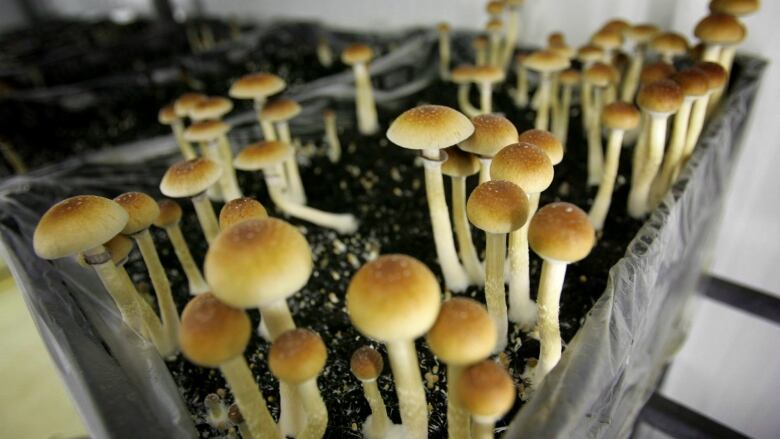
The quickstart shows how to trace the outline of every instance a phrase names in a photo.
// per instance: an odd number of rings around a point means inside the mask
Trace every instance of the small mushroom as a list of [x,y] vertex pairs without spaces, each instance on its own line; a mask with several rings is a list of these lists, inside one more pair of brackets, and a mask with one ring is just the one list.
[[[712,13],[698,22],[694,30],[694,35],[702,41],[705,45],[701,61],[720,62],[723,56],[723,52],[730,52],[734,51],[736,46],[743,41],[746,35],[746,29],[739,19],[731,15],[716,13]],[[725,57],[733,59],[733,55],[728,55]],[[728,68],[724,64],[723,68]]]
[[629,103],[633,102],[639,83],[639,76],[642,70],[647,50],[647,45],[659,31],[658,27],[652,24],[637,24],[625,30],[623,34],[627,40],[633,41],[634,45],[633,51],[630,57],[630,63],[624,79],[621,94],[621,100]]
[[603,51],[603,63],[611,64],[616,51],[622,47],[623,43],[623,37],[621,31],[613,28],[605,27],[600,30],[591,37],[591,43]]
[[449,24],[445,22],[442,22],[437,25],[438,38],[439,66],[439,75],[441,80],[448,80],[450,76],[451,43],[450,34],[450,28]]
[[253,198],[245,197],[233,200],[225,204],[221,210],[219,216],[219,225],[221,230],[226,229],[238,223],[248,219],[262,219],[268,217],[267,211],[261,203]]
[[456,383],[457,393],[464,407],[471,413],[472,421],[471,439],[491,439],[495,437],[494,426],[496,421],[500,419],[510,410],[516,399],[516,391],[514,383],[506,370],[496,362],[489,360],[484,360],[465,369]]
[[[261,112],[262,119],[275,124],[276,129],[280,141],[290,145],[294,145],[293,144],[288,121],[301,113],[301,106],[296,102],[290,99],[276,99],[265,104]],[[293,149],[293,154],[286,159],[284,163],[284,175],[288,192],[287,196],[293,201],[299,204],[306,204],[307,201],[297,162],[295,149]]]
[[214,393],[209,393],[204,399],[204,405],[206,409],[206,420],[211,427],[220,430],[228,430],[228,410],[220,396]]
[[376,133],[379,128],[377,117],[376,103],[373,96],[373,92],[368,64],[374,56],[374,52],[369,46],[362,44],[353,44],[342,51],[342,61],[346,64],[352,66],[355,78],[356,94],[356,109],[359,132],[364,135],[371,135]]
[[707,78],[708,88],[707,94],[703,97],[696,100],[693,105],[690,118],[690,124],[687,132],[684,150],[680,161],[675,172],[675,179],[682,167],[690,158],[701,134],[706,117],[708,104],[709,100],[712,95],[725,87],[728,79],[728,74],[724,68],[717,63],[711,62],[702,62],[694,66],[705,74]]
[[324,126],[325,130],[325,137],[328,147],[327,156],[332,163],[338,163],[341,157],[342,152],[341,143],[338,136],[338,132],[336,112],[331,109],[326,109],[323,113]]
[[477,66],[472,71],[472,80],[477,84],[480,94],[480,108],[481,114],[488,114],[492,113],[492,90],[493,84],[504,81],[505,77],[505,74],[503,70],[494,66],[484,65],[486,66]]
[[473,77],[474,66],[470,65],[461,65],[452,70],[451,75],[451,80],[458,85],[458,104],[461,111],[467,116],[471,118],[479,115],[481,111],[471,104],[469,96]]
[[203,157],[217,164],[222,170],[218,182],[223,201],[229,201],[243,196],[234,175],[231,179],[232,166],[225,163],[224,157],[220,150],[220,144],[227,142],[226,135],[229,131],[231,126],[219,120],[206,120],[196,122],[186,129],[184,135],[186,140],[200,143]]
[[254,108],[265,140],[276,140],[276,135],[271,123],[261,118],[261,111],[268,97],[281,92],[286,86],[286,82],[278,76],[268,73],[252,73],[244,76],[240,78],[231,85],[228,93],[230,97],[237,99],[250,99],[254,101]]
[[190,143],[185,140],[183,136],[184,128],[182,120],[176,113],[174,109],[174,105],[170,104],[160,109],[158,113],[158,121],[162,124],[171,126],[177,144],[184,159],[191,159],[196,157],[196,154]]
[[200,294],[209,290],[208,286],[203,278],[200,270],[193,258],[186,241],[179,226],[182,215],[182,210],[178,203],[170,199],[166,199],[158,202],[159,210],[159,214],[153,223],[156,226],[165,230],[174,249],[176,255],[188,280],[190,294],[195,295]]
[[207,96],[201,93],[193,92],[187,92],[179,97],[174,103],[174,111],[176,115],[180,118],[190,117],[190,113],[193,108],[201,101],[207,98]]
[[249,438],[253,437],[243,416],[238,405],[234,403],[229,407],[228,412],[228,417],[233,424],[236,425],[243,439]]
[[206,190],[218,181],[223,169],[216,163],[203,157],[176,163],[167,170],[160,183],[160,189],[163,195],[173,198],[191,198],[199,221],[206,239],[210,243],[214,240],[219,230],[217,219],[212,206],[206,195]]
[[364,422],[363,428],[363,432],[368,439],[380,439],[385,437],[391,422],[387,415],[384,401],[377,384],[377,379],[381,374],[384,367],[384,363],[381,354],[375,349],[369,346],[363,346],[355,351],[352,356],[350,362],[350,367],[353,374],[357,379],[361,381],[364,391],[364,395],[368,403],[372,413]]
[[556,52],[547,50],[534,52],[525,59],[525,63],[526,68],[535,71],[540,75],[539,88],[539,104],[536,115],[535,124],[535,129],[547,130],[549,126],[551,96],[551,77],[552,73],[564,70],[570,66],[570,61]]
[[672,65],[675,57],[685,55],[688,51],[688,41],[683,35],[672,32],[664,32],[659,34],[658,34],[650,41],[649,46],[651,50],[661,55],[663,61]]
[[484,183],[490,179],[490,168],[493,156],[504,147],[517,141],[518,135],[516,127],[506,118],[497,114],[483,114],[472,119],[472,123],[474,127],[473,133],[467,138],[459,143],[459,148],[464,151],[474,154],[480,159],[480,175],[479,182]]

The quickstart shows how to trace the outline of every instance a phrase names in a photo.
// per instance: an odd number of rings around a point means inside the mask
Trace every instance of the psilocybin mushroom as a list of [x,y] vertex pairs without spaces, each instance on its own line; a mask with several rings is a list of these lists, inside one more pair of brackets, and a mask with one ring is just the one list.
[[588,112],[590,119],[590,123],[587,129],[588,149],[588,177],[587,181],[588,185],[597,185],[601,180],[603,172],[603,150],[601,138],[601,112],[605,103],[604,98],[604,94],[606,89],[609,85],[616,69],[604,63],[596,62],[585,71],[584,80],[589,83],[593,94],[591,98],[591,106]]
[[547,131],[532,129],[523,132],[518,137],[518,143],[529,143],[543,150],[548,156],[553,166],[558,164],[562,161],[564,154],[564,150],[562,142],[551,133]]
[[223,303],[210,293],[204,293],[192,299],[183,310],[179,342],[184,356],[193,363],[202,367],[219,368],[232,392],[253,437],[281,439],[281,435],[268,410],[262,394],[249,368],[243,355],[251,335],[251,324],[248,315],[243,311],[229,306]]
[[639,76],[644,63],[647,50],[647,44],[659,31],[657,26],[650,24],[637,24],[625,30],[624,33],[625,38],[634,42],[634,48],[630,58],[630,63],[627,71],[624,77],[621,93],[621,101],[632,103],[639,83]]
[[270,122],[263,120],[260,115],[265,102],[269,96],[279,93],[286,87],[286,82],[279,77],[273,74],[260,72],[246,75],[240,78],[232,84],[228,92],[229,96],[238,99],[242,99],[253,100],[255,112],[262,130],[263,134],[265,140],[276,140],[276,135],[273,126]]
[[544,378],[560,359],[562,346],[559,323],[559,303],[567,265],[583,259],[590,253],[595,241],[595,231],[586,213],[576,206],[565,202],[557,202],[546,205],[535,214],[530,223],[529,230],[529,243],[534,252],[544,260],[537,295],[538,317],[538,329],[541,343],[540,356],[532,378],[533,387],[537,388]]
[[493,321],[483,305],[471,299],[457,297],[443,303],[436,321],[426,336],[427,344],[435,355],[447,365],[447,432],[450,439],[468,439],[470,431],[469,413],[464,409],[457,394],[457,383],[465,367],[487,358],[493,350],[497,339],[496,329]]
[[183,235],[179,224],[183,213],[181,208],[178,203],[170,199],[166,199],[158,202],[160,213],[153,223],[157,227],[164,229],[174,249],[176,255],[188,280],[190,294],[195,295],[208,291],[208,286],[203,278],[200,270],[193,258],[186,241]]
[[437,25],[437,29],[439,37],[438,43],[439,57],[439,77],[443,80],[448,80],[450,75],[450,62],[451,52],[450,29],[449,23],[442,22]]
[[338,136],[338,132],[336,112],[332,109],[327,109],[323,112],[323,116],[325,131],[325,138],[328,144],[327,156],[332,163],[338,163],[341,157],[342,152],[341,143]]
[[[276,130],[280,141],[292,145],[292,139],[289,127],[289,120],[300,114],[301,108],[299,104],[293,100],[289,99],[276,99],[267,103],[263,108],[261,115],[261,119],[275,124]],[[293,148],[293,154],[287,158],[284,164],[286,185],[289,193],[287,195],[291,200],[300,204],[306,204],[306,197],[297,162],[295,150]]]
[[529,69],[538,72],[540,76],[539,87],[540,89],[539,94],[540,98],[534,128],[542,130],[547,130],[549,126],[551,102],[551,74],[562,71],[566,69],[570,66],[570,61],[556,52],[547,50],[532,53],[526,58],[524,64]]
[[347,311],[354,326],[363,334],[386,345],[395,383],[402,421],[407,438],[424,439],[428,437],[428,424],[427,405],[414,340],[427,332],[433,325],[440,309],[441,291],[435,276],[424,264],[411,257],[403,255],[383,255],[360,268],[351,280],[346,297]]
[[707,78],[708,90],[705,96],[698,99],[694,102],[691,112],[689,128],[686,137],[685,145],[681,160],[678,163],[675,173],[675,179],[682,167],[688,160],[692,154],[703,128],[706,117],[709,100],[713,94],[723,89],[728,81],[728,74],[722,66],[714,62],[700,62],[695,67],[703,72]]
[[456,292],[465,290],[469,283],[468,276],[460,262],[455,248],[452,230],[444,192],[441,168],[444,161],[440,150],[463,141],[474,132],[474,126],[464,115],[448,107],[433,105],[424,105],[406,111],[396,118],[387,131],[387,138],[396,145],[407,149],[420,150],[424,161],[426,190],[435,244],[440,265],[446,286],[451,290]]
[[377,384],[377,379],[381,374],[384,367],[382,356],[377,350],[369,346],[363,346],[355,351],[352,356],[350,362],[350,369],[357,379],[361,381],[364,391],[364,395],[368,403],[372,413],[364,422],[362,431],[368,439],[381,439],[385,437],[391,422],[387,415],[384,401]]
[[506,235],[521,228],[526,222],[528,217],[528,197],[522,189],[513,183],[502,180],[492,180],[481,184],[470,194],[467,204],[468,217],[472,224],[486,233],[486,263],[485,299],[488,311],[495,324],[498,336],[495,351],[500,352],[506,348],[508,336],[508,324],[506,298],[504,283],[504,270],[506,250]]
[[219,219],[220,229],[224,230],[238,223],[248,219],[262,219],[268,217],[267,211],[261,203],[253,198],[245,197],[233,200],[225,204],[220,212]]
[[219,230],[217,219],[210,201],[206,195],[206,190],[218,181],[222,173],[222,168],[216,163],[203,157],[176,163],[169,168],[164,175],[160,184],[160,190],[163,195],[173,198],[191,198],[199,221],[206,239],[210,243],[214,240]]
[[577,70],[573,69],[567,69],[559,74],[559,80],[562,87],[562,92],[561,103],[558,112],[558,116],[553,120],[559,123],[553,125],[556,137],[562,140],[563,144],[567,142],[568,136],[570,117],[570,110],[573,91],[576,86],[580,84],[581,76]]
[[495,422],[502,418],[511,408],[516,398],[516,391],[514,383],[506,370],[496,362],[489,360],[484,360],[465,369],[456,383],[458,397],[463,405],[471,414],[473,421],[471,435],[471,439],[491,439],[495,437],[494,428]]
[[184,135],[186,140],[199,143],[204,157],[216,163],[223,169],[218,181],[221,198],[225,201],[229,201],[236,198],[240,198],[242,195],[236,179],[232,176],[232,164],[226,164],[220,149],[220,144],[227,141],[226,136],[231,126],[219,120],[205,120],[196,122],[186,129]]
[[480,161],[480,177],[479,182],[484,183],[490,179],[490,169],[493,156],[504,147],[517,141],[518,133],[514,124],[506,118],[497,114],[486,114],[475,117],[471,120],[474,127],[473,132],[469,137],[459,143],[459,147],[461,150],[475,154]]
[[488,65],[474,67],[471,73],[472,81],[477,84],[480,94],[480,110],[481,114],[488,114],[492,113],[492,96],[493,84],[501,82],[505,79],[505,74],[503,70],[495,66],[486,66]]
[[467,116],[471,118],[479,115],[481,111],[471,104],[469,95],[473,78],[472,74],[474,70],[474,65],[459,65],[459,66],[452,70],[451,77],[452,82],[458,85],[458,89],[457,93],[459,109]]
[[373,97],[373,92],[368,64],[374,56],[373,49],[367,45],[361,44],[353,44],[342,51],[342,61],[346,64],[352,66],[355,79],[356,93],[356,109],[359,132],[364,135],[371,135],[377,132],[379,128],[377,117],[376,103]]
[[158,121],[162,124],[171,126],[175,139],[184,159],[191,159],[197,156],[190,143],[183,138],[184,127],[181,118],[176,113],[173,104],[166,106],[159,110],[158,117]]

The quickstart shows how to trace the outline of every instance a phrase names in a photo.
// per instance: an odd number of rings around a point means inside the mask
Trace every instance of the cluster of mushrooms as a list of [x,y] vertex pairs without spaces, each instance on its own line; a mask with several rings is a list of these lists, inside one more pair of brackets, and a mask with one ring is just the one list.
[[[657,205],[690,157],[706,118],[723,93],[737,44],[745,37],[745,29],[737,17],[755,11],[758,2],[716,0],[694,32],[703,44],[699,60],[678,72],[671,61],[689,52],[686,38],[648,25],[611,20],[580,50],[570,49],[561,33],[551,34],[547,49],[515,57],[518,82],[512,93],[518,106],[533,105],[537,112],[534,128],[522,132],[492,107],[492,85],[505,79],[515,52],[519,1],[489,2],[488,40],[478,46],[475,65],[449,69],[448,26],[440,25],[441,78],[458,84],[460,111],[440,105],[420,105],[401,114],[388,127],[386,137],[398,147],[420,151],[434,241],[444,285],[453,294],[473,285],[484,286],[486,305],[458,295],[442,302],[442,288],[432,270],[408,254],[383,255],[364,264],[353,276],[346,292],[346,311],[354,327],[367,338],[385,345],[397,393],[402,424],[396,426],[389,418],[376,382],[383,370],[383,354],[367,345],[354,352],[350,368],[363,387],[372,412],[361,429],[368,438],[428,436],[428,409],[414,340],[424,336],[428,347],[447,368],[449,437],[485,438],[494,436],[494,424],[511,409],[519,392],[501,361],[492,360],[507,347],[510,321],[541,340],[538,363],[528,370],[530,396],[562,357],[558,310],[567,266],[588,256],[609,210],[623,141],[636,139],[628,214],[640,218]],[[313,271],[312,251],[302,232],[282,219],[271,217],[261,202],[243,196],[235,171],[262,171],[270,198],[281,213],[349,234],[359,226],[353,215],[323,212],[308,206],[288,121],[302,110],[294,100],[270,97],[286,88],[283,79],[267,72],[240,77],[228,90],[232,98],[253,100],[265,140],[245,147],[235,157],[227,135],[231,127],[220,119],[233,108],[230,99],[189,93],[160,111],[160,121],[171,126],[185,160],[171,166],[160,181],[160,192],[171,199],[157,201],[143,193],[129,192],[112,199],[91,195],[76,196],[57,203],[43,215],[34,234],[34,251],[48,260],[75,255],[84,266],[93,266],[129,328],[153,344],[164,359],[181,353],[197,366],[220,369],[237,404],[226,410],[219,395],[209,395],[205,402],[213,425],[235,424],[244,438],[321,437],[325,434],[329,416],[316,382],[327,361],[327,348],[318,333],[297,326],[286,301],[305,287]],[[600,185],[589,214],[569,202],[555,202],[539,207],[540,194],[552,184],[555,166],[563,160],[574,91],[578,93],[588,145],[588,184]],[[262,318],[259,333],[271,343],[265,358],[280,387],[279,420],[274,420],[243,355],[253,333],[246,310],[257,308]],[[367,66],[373,54],[368,46],[354,45],[341,55],[355,70],[357,127],[365,135],[380,129]],[[153,225],[165,230],[186,275],[192,297],[179,317],[167,277],[148,229]],[[195,263],[179,226],[183,214],[178,198],[191,198],[208,247],[203,270]],[[159,316],[139,294],[123,265],[136,243],[150,275],[159,307]],[[535,302],[530,293],[529,246],[543,261]],[[333,162],[340,160],[333,111],[323,114]],[[472,225],[486,234],[484,265],[470,235]],[[472,82],[481,90],[479,109],[468,101]],[[528,71],[538,75],[536,96],[529,96]],[[478,174],[479,184],[467,195],[467,178]],[[451,207],[445,195],[444,174],[451,178]],[[211,200],[226,202],[217,218]],[[625,40],[633,42],[631,55],[621,52]],[[569,67],[575,58],[582,65],[578,71]],[[506,33],[500,17],[508,10]],[[673,115],[671,134],[667,140],[668,119]],[[605,155],[601,136],[607,133]]]

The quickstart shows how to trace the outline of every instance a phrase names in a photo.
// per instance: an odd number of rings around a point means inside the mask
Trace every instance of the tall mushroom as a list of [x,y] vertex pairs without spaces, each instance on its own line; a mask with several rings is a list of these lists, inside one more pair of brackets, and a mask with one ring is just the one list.
[[196,158],[196,154],[190,143],[183,138],[184,127],[181,118],[176,114],[173,103],[160,109],[158,115],[158,121],[162,124],[171,126],[177,144],[184,159]]
[[634,45],[633,51],[630,57],[630,63],[624,78],[621,93],[621,101],[632,103],[639,84],[639,78],[644,62],[647,51],[647,45],[659,31],[657,26],[650,24],[637,24],[625,30],[624,35],[626,39],[633,41]]
[[439,76],[441,80],[448,80],[450,76],[451,41],[450,36],[450,28],[449,24],[445,22],[442,22],[437,25],[437,30],[439,38],[438,40],[439,62]]
[[601,112],[605,103],[604,96],[606,89],[613,79],[615,70],[614,68],[604,63],[596,62],[584,72],[584,80],[590,84],[590,87],[593,92],[591,106],[589,110],[590,120],[590,124],[587,130],[588,148],[588,176],[587,183],[589,186],[598,185],[602,178],[604,162],[601,135]]
[[[604,53],[602,49],[592,44],[588,44],[578,49],[576,57],[582,65],[581,69],[583,72],[595,63],[604,61]],[[587,81],[581,81],[580,100],[583,129],[586,133],[590,125],[590,112],[592,91]]]
[[474,67],[471,65],[461,65],[452,70],[451,75],[451,80],[458,85],[458,104],[461,111],[468,117],[474,117],[480,114],[480,110],[476,108],[471,104],[469,95],[473,78]]
[[516,87],[514,97],[515,105],[520,108],[525,108],[528,104],[528,71],[525,66],[524,63],[528,55],[520,52],[515,58],[516,82]]
[[268,217],[267,211],[262,204],[253,198],[245,197],[233,200],[225,204],[221,210],[219,216],[219,225],[222,230],[226,229],[240,222],[250,219],[262,219]]
[[441,291],[435,276],[424,264],[411,257],[403,255],[384,255],[360,267],[351,280],[346,294],[347,312],[353,325],[364,335],[385,344],[391,364],[402,421],[407,438],[424,439],[428,437],[428,418],[427,405],[414,340],[427,332],[433,325],[439,312]]
[[242,195],[236,179],[229,176],[232,165],[226,165],[222,154],[219,152],[221,142],[228,142],[224,139],[231,126],[219,120],[204,120],[193,124],[185,130],[185,139],[191,141],[200,143],[204,157],[219,165],[222,170],[218,181],[224,201],[229,201],[236,198],[241,198]]
[[466,139],[460,142],[459,147],[461,150],[475,154],[480,161],[480,183],[484,183],[490,179],[490,167],[493,156],[505,146],[516,142],[518,135],[516,127],[506,118],[497,114],[486,114],[475,117],[471,120],[474,127],[473,133]]
[[[712,0],[710,3],[710,8],[712,12],[730,15],[737,17],[741,17],[755,13],[760,7],[760,0]],[[719,61],[719,63],[730,73],[736,50],[736,45],[731,45],[722,49]]]
[[[229,99],[222,97],[210,97],[199,102],[190,112],[193,121],[220,120],[233,109],[233,103]],[[232,146],[225,132],[219,135],[217,139],[217,146],[218,156],[223,166],[223,175],[222,177],[230,188],[229,195],[234,198],[237,193],[240,199],[240,190],[232,164],[233,156]],[[228,201],[233,198],[229,198],[225,201]]]
[[169,199],[158,201],[159,210],[159,214],[152,224],[158,227],[164,229],[174,249],[176,255],[188,280],[190,294],[195,295],[208,291],[208,286],[203,278],[200,270],[193,258],[186,241],[183,235],[179,224],[182,216],[182,210],[178,203]]
[[271,123],[263,120],[260,115],[262,109],[268,97],[282,91],[286,86],[286,82],[278,76],[268,73],[252,73],[244,76],[240,78],[231,85],[228,93],[230,97],[237,99],[253,100],[255,112],[262,130],[264,139],[267,140],[276,140],[276,135]]
[[493,84],[501,82],[505,79],[505,74],[503,70],[497,67],[487,65],[474,67],[471,73],[472,79],[477,85],[480,93],[480,110],[481,114],[488,114],[492,113],[492,96]]
[[[261,118],[266,121],[274,123],[280,141],[288,144],[293,145],[288,121],[301,113],[301,108],[299,104],[293,100],[289,99],[277,99],[266,103],[261,112]],[[285,160],[284,165],[284,174],[286,182],[286,186],[290,192],[286,195],[293,201],[299,204],[306,204],[306,197],[298,166],[295,150],[293,149],[294,153]]]
[[649,46],[651,50],[661,55],[663,61],[672,65],[675,57],[685,55],[688,51],[688,41],[683,35],[672,32],[664,32],[655,36],[650,42]]
[[502,62],[501,58],[502,54],[502,41],[503,21],[498,18],[492,18],[487,22],[485,29],[489,36],[489,46],[488,65],[496,67],[502,67]]
[[551,75],[555,72],[560,72],[570,66],[570,61],[556,52],[547,50],[534,52],[527,57],[524,64],[528,69],[538,72],[540,76],[539,87],[539,94],[540,98],[535,121],[535,129],[547,130],[549,125],[551,94]]
[[362,431],[368,439],[380,439],[384,438],[391,424],[391,422],[387,415],[385,404],[377,384],[377,379],[381,374],[384,367],[382,356],[377,350],[369,346],[362,346],[355,351],[352,356],[350,362],[350,369],[357,379],[361,381],[364,391],[364,395],[368,403],[372,413],[364,422]]
[[484,66],[488,64],[488,39],[482,35],[478,35],[473,39],[472,43],[475,53],[475,62],[474,62],[476,66]]
[[168,168],[161,181],[160,188],[163,195],[173,198],[191,198],[193,204],[204,235],[209,243],[213,241],[219,231],[217,219],[210,201],[206,195],[206,190],[218,181],[223,170],[216,162],[203,158],[197,158],[190,160],[176,163]]
[[510,62],[514,53],[519,37],[519,25],[520,17],[519,8],[522,4],[523,0],[507,0],[506,3],[508,8],[505,44],[502,56],[502,66],[506,67]]
[[470,437],[474,439],[491,439],[495,438],[494,424],[510,410],[516,399],[516,391],[514,383],[505,368],[496,362],[488,360],[484,360],[465,369],[458,380],[454,385],[457,389],[458,397],[463,405],[471,414],[473,421]]
[[327,156],[332,163],[338,163],[341,157],[342,152],[341,143],[339,139],[336,112],[332,109],[328,108],[323,113],[323,117],[325,133],[325,137],[328,147]]
[[707,78],[708,90],[706,95],[696,100],[693,105],[690,119],[690,123],[686,138],[685,145],[681,160],[678,163],[674,179],[678,175],[682,167],[689,159],[693,153],[695,147],[703,128],[710,96],[724,88],[728,79],[728,74],[724,68],[717,63],[711,62],[700,62],[695,67],[703,72]]
[[468,277],[459,260],[455,248],[449,214],[444,193],[443,180],[441,169],[444,160],[440,150],[463,141],[474,132],[474,125],[462,114],[448,107],[432,105],[424,105],[406,111],[396,118],[387,131],[387,137],[392,143],[407,149],[420,150],[424,161],[426,189],[429,211],[438,258],[446,286],[451,290],[456,292],[465,290],[469,283]]
[[559,80],[562,87],[562,92],[561,103],[558,110],[558,116],[553,119],[559,123],[553,123],[554,134],[557,138],[561,139],[563,143],[567,143],[570,118],[570,111],[573,89],[580,84],[581,79],[580,74],[577,70],[571,69],[567,69],[560,73]]
[[376,133],[379,128],[377,116],[376,104],[373,96],[373,92],[368,64],[374,56],[374,52],[369,46],[362,44],[354,44],[344,49],[341,56],[343,62],[348,65],[352,66],[355,79],[356,95],[356,112],[359,132],[364,135],[371,135]]

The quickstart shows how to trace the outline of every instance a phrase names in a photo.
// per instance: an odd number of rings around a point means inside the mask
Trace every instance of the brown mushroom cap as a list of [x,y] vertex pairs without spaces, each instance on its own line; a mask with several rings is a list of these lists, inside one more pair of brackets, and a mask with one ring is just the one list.
[[208,97],[198,102],[190,111],[190,117],[194,120],[199,121],[213,119],[219,119],[229,112],[233,109],[233,104],[231,100],[223,97]]
[[579,84],[581,77],[580,72],[574,69],[567,69],[560,73],[559,79],[562,85],[567,86],[573,86]]
[[601,48],[596,46],[592,44],[588,44],[579,48],[576,55],[577,59],[583,63],[599,62],[604,59],[604,52]]
[[632,26],[623,31],[623,35],[628,39],[632,40],[639,44],[643,44],[648,42],[656,35],[660,32],[659,28],[653,24],[638,24],[633,26]]
[[497,18],[492,19],[487,22],[486,26],[486,31],[493,33],[494,32],[499,32],[503,29],[504,25],[502,20]]
[[706,44],[725,45],[733,45],[742,42],[746,35],[746,27],[734,16],[725,14],[713,13],[701,20],[696,26],[694,30],[694,35]]
[[687,53],[688,49],[688,41],[683,35],[672,32],[665,32],[657,35],[651,40],[650,45],[651,49],[664,55],[677,56]]
[[516,127],[506,118],[497,114],[484,114],[475,117],[470,121],[473,125],[473,132],[470,136],[459,143],[460,149],[484,157],[492,157],[505,146],[516,142],[518,135]]
[[728,78],[728,74],[724,68],[719,63],[711,62],[700,62],[694,66],[706,75],[708,83],[708,87],[710,91],[718,90],[724,87]]
[[570,60],[576,55],[577,51],[572,47],[564,43],[557,43],[555,44],[549,44],[545,50],[551,51],[557,53],[558,55]]
[[486,48],[488,44],[488,40],[485,36],[481,35],[478,35],[480,36],[476,36],[472,41],[472,44],[475,49],[482,49]]
[[351,357],[350,366],[352,372],[360,381],[374,381],[381,375],[384,365],[382,355],[375,349],[369,346],[362,346],[355,351]]
[[261,118],[269,122],[277,122],[286,121],[295,117],[301,112],[301,107],[295,100],[280,98],[266,103],[262,109],[260,115]]
[[257,99],[264,98],[282,91],[286,86],[286,82],[278,76],[268,73],[254,73],[243,76],[232,84],[228,92],[229,96],[238,99]]
[[674,74],[676,70],[674,66],[664,61],[658,61],[644,65],[640,74],[640,84],[647,84],[661,80],[670,78]]
[[542,50],[531,53],[525,60],[524,65],[528,68],[537,72],[546,73],[561,71],[570,67],[570,62],[568,58],[554,51],[548,50]]
[[712,0],[709,6],[711,11],[713,12],[737,16],[742,16],[751,14],[757,11],[760,6],[760,0]]
[[203,192],[218,181],[222,174],[222,167],[213,161],[203,158],[196,158],[189,160],[176,163],[168,168],[162,179],[160,186],[161,193],[166,196],[176,198],[192,197]]
[[505,6],[505,2],[498,0],[492,0],[486,4],[486,12],[491,15],[499,15],[503,13]]
[[455,297],[443,303],[436,321],[426,336],[427,343],[434,354],[445,363],[453,365],[466,365],[474,363],[488,357],[494,349],[497,339],[497,334],[495,325],[484,305],[472,299],[461,297]]
[[602,113],[602,121],[607,128],[614,130],[630,130],[635,128],[638,126],[640,118],[640,112],[634,105],[623,102],[614,102],[605,106]]
[[346,294],[347,311],[353,324],[360,332],[369,337],[382,342],[414,339],[426,333],[433,324],[440,309],[441,291],[435,275],[422,263],[416,259],[405,255],[396,254],[382,256],[362,266],[352,278]]
[[163,199],[158,202],[159,214],[153,223],[157,227],[163,228],[177,224],[180,221],[183,214],[182,210],[179,204],[173,200],[169,199]]
[[553,32],[549,34],[548,33],[547,42],[549,46],[552,46],[564,45],[566,44],[566,40],[565,35],[561,32]]
[[471,74],[473,81],[479,83],[489,83],[491,84],[503,81],[505,78],[505,72],[499,67],[487,65],[473,67]]
[[616,79],[617,73],[616,69],[612,66],[601,62],[595,62],[584,71],[584,80],[596,87],[606,87]]
[[51,207],[41,218],[35,230],[33,238],[33,246],[36,253],[39,257],[47,259],[55,259],[79,253],[99,246],[108,241],[123,230],[128,220],[128,214],[119,204],[106,198],[92,195],[80,195],[63,200]]
[[406,111],[397,117],[392,123],[387,131],[386,135],[389,140],[400,147],[417,150],[432,149],[441,149],[460,143],[474,132],[474,126],[470,120],[461,113],[449,107],[436,105],[422,105]]
[[436,27],[439,32],[445,33],[450,31],[450,25],[446,22],[439,22]]
[[617,49],[623,44],[623,38],[620,30],[618,31],[610,29],[602,29],[591,37],[591,42],[598,47],[599,47],[606,51]]
[[647,84],[641,87],[637,97],[637,104],[641,109],[652,113],[669,114],[676,112],[682,104],[683,94],[680,86],[672,80],[666,79]]
[[473,75],[474,66],[465,64],[458,66],[451,71],[451,79],[454,83],[459,84],[470,83],[473,79]]
[[706,95],[709,90],[707,76],[701,69],[691,68],[676,73],[671,79],[679,85],[684,96],[696,98]]
[[217,299],[212,293],[204,293],[195,297],[186,305],[181,317],[181,325],[179,333],[179,342],[182,352],[187,359],[196,365],[214,368],[243,353],[249,341],[251,334],[251,323],[247,314],[242,310],[230,307]]
[[562,161],[563,157],[563,145],[553,134],[544,130],[532,129],[521,133],[518,137],[517,142],[522,143],[530,143],[542,149],[548,156],[553,165],[556,165]]
[[341,55],[342,62],[348,65],[367,63],[369,61],[374,57],[374,51],[370,46],[363,44],[353,44],[344,49]]
[[458,381],[454,384],[457,389],[457,394],[465,408],[473,415],[479,418],[496,419],[501,417],[510,410],[516,399],[516,391],[513,381],[505,369],[496,362],[489,360],[484,360],[465,369]]
[[174,103],[174,110],[177,116],[181,117],[185,117],[189,116],[191,109],[201,101],[207,98],[205,94],[193,92],[189,92],[180,96]]
[[205,276],[215,295],[230,305],[243,308],[261,307],[276,301],[285,299],[301,289],[307,283],[312,271],[312,254],[307,241],[298,229],[281,220],[271,217],[263,219],[251,219],[243,221],[220,232],[211,245],[206,255],[204,266]]
[[595,232],[593,226],[586,213],[573,204],[564,202],[554,202],[539,209],[530,222],[528,233],[529,246],[541,257],[548,260],[570,263],[576,262],[586,257],[590,252],[595,242]]
[[176,113],[173,104],[169,104],[161,108],[158,113],[158,122],[165,125],[170,125],[181,119],[179,117]]
[[185,140],[192,142],[205,142],[213,140],[228,133],[231,127],[226,123],[220,120],[203,120],[194,123],[187,128],[184,133]]
[[228,417],[232,423],[238,425],[244,422],[244,418],[237,404],[234,403],[229,407],[228,412]]
[[528,194],[540,193],[547,189],[552,182],[554,174],[553,165],[549,157],[545,151],[530,143],[517,143],[507,146],[497,153],[491,164],[490,173],[492,180],[505,180],[515,184]]
[[498,234],[509,233],[518,229],[526,223],[529,211],[528,196],[520,187],[513,183],[503,180],[492,180],[479,184],[469,196],[466,208],[469,221],[484,232]]
[[105,248],[109,253],[114,264],[118,265],[128,257],[134,247],[134,241],[126,236],[121,234],[120,234],[103,244]]
[[115,197],[114,200],[128,212],[128,221],[121,233],[131,235],[146,229],[158,218],[160,211],[158,204],[153,198],[143,193],[137,192],[128,192]]
[[617,18],[609,21],[602,26],[602,30],[605,30],[611,32],[616,32],[622,35],[628,29],[632,27],[630,23],[623,19]]
[[246,197],[242,197],[230,201],[224,205],[219,214],[219,225],[222,230],[226,229],[240,222],[250,219],[262,219],[268,217],[267,211],[260,202],[252,198]]
[[456,146],[453,146],[446,149],[447,157],[446,161],[442,164],[442,174],[453,177],[467,177],[476,174],[480,169],[480,162],[473,154],[463,151]]
[[235,158],[233,164],[236,169],[247,171],[254,171],[262,169],[282,163],[294,154],[294,150],[292,146],[284,142],[278,141],[262,141],[250,145],[243,149]]
[[268,362],[271,372],[281,381],[294,384],[299,384],[314,378],[322,371],[327,359],[327,350],[321,338],[317,333],[307,329],[298,328],[286,331],[277,337],[273,342],[269,351]]

